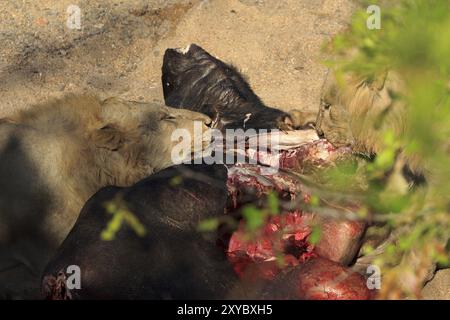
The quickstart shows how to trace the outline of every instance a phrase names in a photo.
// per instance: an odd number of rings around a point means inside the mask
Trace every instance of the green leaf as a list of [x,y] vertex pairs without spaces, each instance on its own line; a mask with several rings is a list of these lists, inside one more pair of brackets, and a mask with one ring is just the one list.
[[218,227],[220,223],[219,219],[215,218],[208,218],[210,219],[205,219],[199,222],[197,229],[198,231],[203,232],[208,232],[215,231]]
[[114,214],[113,218],[109,221],[106,227],[101,233],[101,239],[105,241],[110,241],[114,240],[116,234],[119,230],[122,224],[123,220],[123,216],[120,214]]
[[182,176],[175,176],[171,178],[170,183],[169,181],[170,186],[176,186],[180,185],[183,181],[183,180]]
[[310,200],[310,206],[313,207],[318,207],[320,203],[320,201],[319,197],[315,195],[311,195]]
[[243,208],[242,214],[246,222],[246,227],[248,231],[253,232],[259,229],[264,223],[265,219],[265,215],[263,211],[259,209],[252,205],[248,205]]
[[131,211],[125,210],[123,216],[124,214],[124,220],[134,231],[139,237],[144,237],[147,233],[145,226],[137,219],[135,215],[130,212]]
[[279,200],[277,195],[275,192],[271,191],[268,195],[267,198],[269,213],[272,215],[278,215],[279,213]]
[[320,240],[322,236],[322,230],[320,226],[320,225],[317,224],[312,227],[312,229],[311,234],[310,234],[308,239],[310,243],[314,245],[318,243]]
[[115,236],[125,222],[137,235],[141,237],[145,236],[147,232],[145,227],[137,218],[133,213],[129,211],[123,203],[121,199],[115,199],[104,203],[104,205],[106,212],[113,215],[111,219],[108,223],[105,229],[100,233],[100,238],[105,241],[111,241],[115,239]]

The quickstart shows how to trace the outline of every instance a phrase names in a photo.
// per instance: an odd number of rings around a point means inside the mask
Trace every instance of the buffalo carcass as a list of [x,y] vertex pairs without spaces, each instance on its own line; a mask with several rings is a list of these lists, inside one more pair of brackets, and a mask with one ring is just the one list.
[[[364,225],[358,222],[325,219],[307,211],[284,212],[268,220],[261,233],[251,239],[246,239],[244,220],[224,245],[229,261],[215,245],[216,233],[206,239],[194,230],[200,219],[221,216],[225,207],[231,212],[254,200],[263,199],[265,194],[273,190],[284,198],[308,204],[311,198],[308,189],[284,171],[266,174],[260,165],[243,165],[231,166],[227,173],[222,165],[203,166],[182,165],[165,170],[129,188],[123,189],[116,188],[102,190],[87,203],[78,221],[61,248],[57,256],[48,267],[43,280],[43,288],[46,298],[152,298],[235,298],[364,299],[371,297],[363,277],[352,273],[345,267],[349,262],[348,257],[356,254],[355,247],[364,231]],[[347,150],[335,149],[323,139],[303,144],[293,150],[283,151],[281,155],[282,168],[306,167],[308,163],[317,167],[329,165],[345,154]],[[100,241],[100,235],[108,220],[103,203],[119,198],[124,204],[145,225],[148,235],[140,240],[132,231],[121,230],[113,242]],[[71,265],[78,265],[81,270],[81,290],[67,290],[65,270]],[[309,243],[312,221],[321,224],[324,231],[321,241],[315,244]],[[275,261],[281,254],[284,258],[284,267]],[[310,277],[318,279],[319,287],[310,281]],[[177,179],[180,169],[184,169],[181,180]],[[350,228],[352,233],[339,233]],[[276,288],[277,294],[272,292],[267,288]],[[315,294],[322,289],[324,295]]]
[[185,49],[167,49],[164,55],[162,70],[162,82],[165,102],[168,106],[188,109],[206,114],[216,120],[217,127],[221,129],[249,128],[258,129],[276,129],[287,130],[292,129],[292,120],[289,114],[277,109],[266,106],[254,92],[244,78],[234,67],[215,58],[198,45],[192,44]]
[[[233,298],[271,299],[282,300],[290,299],[311,300],[365,300],[373,298],[374,291],[369,290],[366,283],[366,279],[358,273],[335,262],[319,257],[314,257],[299,265],[286,268],[280,271],[270,280],[263,280],[255,279],[255,275],[272,270],[277,265],[275,261],[264,262],[260,264],[254,265],[248,270],[245,281],[246,290],[233,292]],[[245,294],[242,298],[241,294]]]
[[[292,121],[304,128],[314,127],[314,123],[302,112],[293,112],[294,116],[289,119],[279,115],[281,111],[265,106],[236,69],[213,57],[197,45],[193,44],[184,49],[166,49],[162,71],[163,90],[166,104],[175,107],[183,107],[202,112],[216,119],[217,127],[223,130],[228,128],[283,129]],[[344,268],[353,262],[359,249],[366,226],[364,222],[350,220],[343,218],[335,219],[300,211],[286,212],[267,221],[262,233],[250,242],[242,240],[249,237],[243,231],[245,224],[241,221],[239,228],[223,241],[230,260],[238,274],[245,278],[246,269],[259,268],[262,273],[269,273],[275,277],[281,270],[277,267],[271,269],[265,261],[274,260],[280,253],[286,255],[287,265],[303,263],[311,256],[325,257],[317,262],[332,270],[335,266],[326,262],[331,261]],[[239,213],[240,207],[248,203],[261,203],[264,199],[264,194],[274,191],[285,200],[291,201],[294,197],[304,198],[306,207],[311,196],[299,180],[281,171],[274,174],[263,174],[264,167],[256,165],[243,165],[238,164],[229,170],[229,206],[226,211]],[[280,168],[305,174],[309,171],[332,165],[342,156],[348,159],[351,151],[347,148],[335,148],[325,140],[319,140],[314,130],[287,131],[280,134],[280,143],[289,141],[287,148],[275,160]],[[246,150],[246,155],[261,164],[267,165],[272,163],[272,155]],[[307,241],[313,224],[322,227],[322,239],[313,246]],[[352,297],[365,297],[364,287],[360,287],[361,291]],[[280,225],[273,223],[274,219],[286,221]],[[348,204],[350,212],[358,204]],[[346,298],[345,294],[336,297]],[[299,299],[307,295],[298,295]],[[254,270],[254,275],[260,273]]]
[[[235,284],[237,279],[223,252],[210,240],[197,233],[196,227],[201,218],[222,216],[226,201],[226,186],[227,172],[223,165],[180,165],[166,169],[127,188],[108,187],[99,191],[86,203],[75,225],[55,256],[47,267],[42,280],[42,290],[45,297],[49,299],[211,299],[223,298]],[[123,225],[112,241],[101,240],[100,236],[111,218],[105,209],[105,204],[111,201],[121,201],[123,207],[134,215],[145,228],[146,234],[142,237],[137,236],[135,232]],[[81,289],[71,289],[66,286],[67,270],[72,265],[79,266],[81,273]]]

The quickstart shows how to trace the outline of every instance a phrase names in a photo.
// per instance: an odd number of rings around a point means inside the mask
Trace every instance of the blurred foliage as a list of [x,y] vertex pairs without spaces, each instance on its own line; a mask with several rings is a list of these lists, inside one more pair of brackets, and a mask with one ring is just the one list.
[[234,218],[228,215],[224,215],[216,218],[210,218],[204,219],[200,221],[197,227],[197,231],[202,232],[215,232],[219,227],[219,226],[223,224],[228,226],[231,230],[237,228],[237,223]]
[[259,208],[252,204],[248,204],[243,207],[242,212],[243,219],[245,220],[245,227],[249,237],[253,235],[263,227],[267,220],[271,216],[278,215],[280,212],[278,195],[273,191],[272,191],[267,194],[266,204],[263,208]]
[[313,245],[317,244],[321,238],[322,234],[322,230],[318,224],[316,224],[312,226],[312,230],[311,233],[308,238],[308,241]]
[[[395,136],[389,128],[384,129],[384,145],[373,161],[364,168],[364,175],[368,185],[365,195],[365,206],[372,215],[372,219],[383,221],[390,226],[395,237],[386,247],[382,254],[378,254],[374,262],[381,267],[384,281],[380,298],[396,298],[419,295],[422,282],[434,261],[445,266],[449,263],[448,241],[450,224],[450,0],[401,0],[397,1],[362,1],[362,9],[371,4],[378,4],[381,9],[381,29],[368,30],[365,23],[370,15],[364,8],[355,13],[349,30],[337,36],[326,48],[333,58],[325,63],[335,71],[339,80],[347,73],[357,74],[371,81],[388,70],[399,75],[404,88],[396,99],[402,99],[408,108],[405,115],[406,131],[400,136]],[[397,155],[402,151],[422,160],[427,184],[408,188],[402,180],[402,173],[397,164]],[[354,174],[353,168],[342,169],[335,174],[338,182],[344,180],[342,172],[347,172],[346,180]],[[367,255],[373,252],[375,248],[365,247]]]
[[118,198],[107,202],[104,205],[106,212],[113,216],[108,223],[105,229],[101,233],[101,239],[105,241],[110,241],[114,240],[117,233],[124,224],[128,225],[138,236],[142,237],[146,235],[147,231],[145,227],[131,211],[127,208],[122,199]]
[[[278,196],[274,191],[267,193],[266,202],[262,208],[260,208],[253,204],[248,204],[242,207],[242,216],[245,222],[245,226],[249,239],[258,231],[262,228],[269,217],[280,213],[280,205]],[[229,228],[233,229],[237,228],[237,222],[230,216],[227,215],[216,218],[203,219],[198,225],[197,230],[203,232],[210,232],[214,231],[222,224],[226,224]]]

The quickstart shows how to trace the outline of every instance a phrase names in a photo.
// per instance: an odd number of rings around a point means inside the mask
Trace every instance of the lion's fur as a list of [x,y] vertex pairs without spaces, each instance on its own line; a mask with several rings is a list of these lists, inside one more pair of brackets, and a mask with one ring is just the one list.
[[[406,105],[399,97],[403,89],[401,80],[392,72],[382,74],[371,81],[351,74],[344,75],[342,79],[338,79],[333,72],[329,72],[324,85],[320,109],[316,124],[319,133],[323,133],[324,137],[336,146],[350,145],[355,152],[362,153],[370,156],[376,154],[383,148],[386,129],[390,130],[396,137],[401,137],[406,131]],[[419,173],[423,171],[420,160],[403,152],[400,156],[413,172]]]
[[[187,128],[192,134],[194,120],[202,121],[205,126],[212,120],[201,114],[187,110],[170,108],[154,103],[143,103],[124,101],[113,97],[103,101],[93,96],[70,96],[32,107],[0,122],[0,258],[8,251],[23,263],[38,264],[37,270],[42,267],[48,257],[65,237],[75,221],[82,206],[88,198],[100,188],[108,185],[127,186],[155,172],[171,165],[171,151],[176,142],[171,140],[171,131],[177,128]],[[9,267],[3,258],[0,269]]]

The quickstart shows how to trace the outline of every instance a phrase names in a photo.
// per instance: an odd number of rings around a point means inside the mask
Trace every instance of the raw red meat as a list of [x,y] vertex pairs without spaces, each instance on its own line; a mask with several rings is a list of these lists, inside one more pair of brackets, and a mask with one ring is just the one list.
[[295,211],[286,214],[270,217],[264,228],[250,238],[248,233],[245,229],[245,224],[242,220],[237,231],[232,234],[229,244],[227,252],[229,260],[233,265],[236,272],[242,276],[246,271],[249,265],[269,261],[273,262],[270,266],[270,272],[266,273],[267,269],[266,267],[256,272],[263,278],[271,278],[279,271],[287,266],[296,265],[305,261],[312,256],[313,245],[307,242],[307,238],[311,231],[309,224],[312,216],[309,214],[303,214],[299,211]]
[[[269,217],[262,229],[250,235],[246,228],[245,221],[241,220],[237,229],[231,236],[227,250],[228,258],[237,274],[247,280],[257,281],[258,279],[273,280],[278,289],[284,285],[290,298],[305,299],[367,299],[370,295],[364,283],[364,277],[352,273],[343,266],[349,264],[356,257],[366,225],[362,222],[345,219],[332,219],[298,209]],[[282,200],[296,200],[306,204],[310,203],[311,195],[303,184],[299,180],[282,170],[271,170],[261,165],[238,164],[229,168],[228,179],[229,202],[227,212],[237,211],[243,205],[264,200],[268,193],[275,191]],[[337,159],[349,153],[349,149],[337,149],[325,140],[316,140],[311,142],[299,144],[294,147],[281,150],[278,159],[280,168],[302,173],[307,166],[322,168],[334,165]],[[258,159],[259,163],[273,165],[274,161],[267,153],[249,152],[250,155]],[[308,239],[312,231],[312,226],[317,224],[321,231],[321,238],[314,246]],[[296,283],[295,291],[288,282]],[[350,209],[358,208],[353,204]]]
[[335,262],[319,257],[309,259],[304,263],[292,268],[287,269],[279,274],[270,281],[266,281],[258,289],[257,298],[262,299],[291,299],[314,300],[364,300],[371,299],[373,295],[372,291],[368,289],[365,278],[358,273]]

